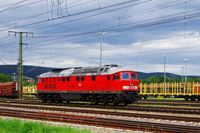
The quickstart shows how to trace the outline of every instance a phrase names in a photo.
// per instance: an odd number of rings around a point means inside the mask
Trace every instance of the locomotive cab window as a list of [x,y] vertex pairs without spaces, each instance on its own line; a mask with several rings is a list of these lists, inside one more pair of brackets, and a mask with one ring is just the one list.
[[62,81],[64,82],[65,81],[65,77],[62,77]]
[[80,77],[77,76],[76,79],[76,81],[80,81]]
[[110,80],[110,76],[107,76],[107,80]]
[[83,80],[85,79],[82,75],[81,80],[81,81],[85,81]]
[[93,76],[90,78],[94,81],[97,79],[95,78],[97,77]]
[[137,75],[133,73],[131,75],[131,79],[133,79],[133,80],[137,79]]
[[130,73],[125,72],[123,73],[122,74],[122,78],[123,80],[127,80],[130,79],[129,74]]
[[116,74],[113,76],[113,80],[119,80],[120,76],[119,78],[119,75]]
[[100,72],[103,72],[104,68],[102,68],[101,67]]
[[105,68],[104,71],[104,72],[108,72],[109,68]]
[[70,77],[68,77],[67,76],[66,81],[70,81]]

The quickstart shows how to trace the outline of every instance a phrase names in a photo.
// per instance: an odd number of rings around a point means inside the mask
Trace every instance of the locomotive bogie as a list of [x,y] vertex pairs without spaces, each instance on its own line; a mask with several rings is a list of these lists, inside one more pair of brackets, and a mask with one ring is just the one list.
[[105,94],[99,93],[94,93],[90,94],[86,93],[38,93],[38,98],[42,100],[44,102],[52,102],[52,103],[56,102],[60,103],[64,101],[68,101],[66,102],[73,101],[78,101],[91,102],[95,104],[108,104],[110,103],[115,105],[122,104],[130,104],[136,102],[138,97],[136,96],[138,95],[137,92],[123,92],[119,93],[110,93]]

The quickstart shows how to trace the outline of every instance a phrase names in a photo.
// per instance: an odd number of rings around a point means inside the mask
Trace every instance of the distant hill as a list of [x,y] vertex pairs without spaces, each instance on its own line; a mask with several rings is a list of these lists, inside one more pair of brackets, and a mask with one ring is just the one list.
[[[157,76],[161,77],[165,74],[164,73],[160,72],[154,72],[150,73],[138,72],[138,75],[139,79],[146,79],[153,76]],[[171,73],[166,73],[166,76],[172,78],[182,78],[182,76],[180,75],[175,74]],[[190,77],[194,77],[192,76],[187,76]]]
[[[47,67],[33,66],[25,66],[23,67],[24,71],[24,75],[27,77],[33,78],[36,79],[38,75],[39,75],[46,72],[50,71],[51,68]],[[11,75],[14,73],[16,73],[17,66],[15,65],[0,65],[0,73]],[[152,76],[163,76],[163,73],[162,72],[146,73],[142,72],[138,72],[139,78],[140,79],[144,79],[148,78]],[[181,78],[181,75],[177,75],[172,73],[166,73],[166,76],[172,78]],[[198,77],[196,76],[187,76],[190,77]]]
[[[36,79],[38,75],[39,75],[46,72],[50,71],[51,68],[46,67],[34,66],[24,66],[23,68],[24,72],[24,76]],[[0,73],[9,74],[7,75],[12,75],[13,73],[17,73],[16,70],[17,70],[17,66],[15,65],[0,65]]]

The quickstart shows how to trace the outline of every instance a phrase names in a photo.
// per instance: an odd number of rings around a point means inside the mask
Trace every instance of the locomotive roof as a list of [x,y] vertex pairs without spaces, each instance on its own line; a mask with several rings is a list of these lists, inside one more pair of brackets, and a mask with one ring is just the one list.
[[67,68],[53,68],[49,71],[54,72],[60,72],[64,70],[72,69],[72,68],[76,69],[80,69],[82,67],[69,67]]
[[95,75],[110,74],[115,73],[119,71],[124,71],[124,69],[123,69],[117,65],[104,65],[106,66],[98,67],[75,67],[65,68],[53,69],[49,72],[44,73],[38,76],[41,77],[54,77],[63,76],[80,75]]

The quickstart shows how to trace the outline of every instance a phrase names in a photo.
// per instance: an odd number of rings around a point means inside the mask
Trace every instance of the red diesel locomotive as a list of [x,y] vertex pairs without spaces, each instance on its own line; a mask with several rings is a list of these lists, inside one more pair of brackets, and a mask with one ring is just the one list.
[[137,77],[137,72],[128,70],[124,70],[117,65],[106,65],[102,67],[87,67],[83,68],[79,67],[72,68],[58,69],[52,69],[52,71],[42,74],[38,76],[37,91],[37,97],[45,102],[50,101],[50,102],[75,101],[88,101],[92,102],[96,104],[101,103],[107,104],[112,103],[116,105],[122,103],[126,105],[134,102],[137,100],[139,91],[139,81]]

